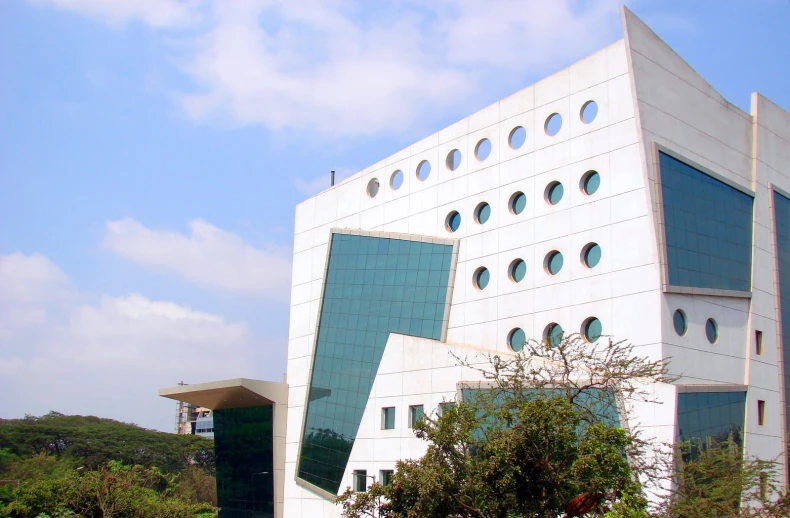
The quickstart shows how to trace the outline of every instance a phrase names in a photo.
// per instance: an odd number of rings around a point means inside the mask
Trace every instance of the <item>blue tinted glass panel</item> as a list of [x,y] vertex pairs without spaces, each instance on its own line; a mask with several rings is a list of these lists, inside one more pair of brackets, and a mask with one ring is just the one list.
[[392,175],[390,180],[390,184],[394,191],[400,188],[403,182],[403,174],[401,170],[396,170]]
[[449,170],[454,171],[460,166],[462,156],[460,151],[457,149],[453,149],[448,155],[446,161],[446,165]]
[[600,177],[599,173],[595,172],[590,172],[586,177],[584,183],[584,192],[588,195],[592,195],[597,191],[600,186]]
[[512,330],[509,336],[509,346],[513,351],[518,352],[522,350],[524,345],[526,341],[526,337],[525,332],[520,328]]
[[335,233],[331,242],[308,397],[298,475],[302,479],[332,493],[338,491],[370,392],[389,334],[393,332],[437,340],[441,337],[453,247],[449,245]]
[[489,282],[490,278],[490,274],[488,269],[484,268],[477,272],[475,282],[478,288],[482,290],[486,288]]
[[514,282],[520,282],[525,277],[526,273],[526,264],[523,260],[519,259],[514,261],[511,267],[511,277]]
[[660,153],[660,164],[669,278],[669,284],[677,286],[749,291],[751,284],[752,220],[753,198],[748,195],[666,154]]
[[512,130],[509,136],[509,145],[514,149],[519,149],[524,143],[526,139],[526,130],[522,126],[518,126]]
[[[790,199],[774,191],[774,215],[776,239],[776,253],[778,269],[782,337],[781,342],[782,355],[786,366],[790,364]],[[785,405],[790,409],[790,368],[785,367],[784,372],[784,396]],[[786,411],[787,429],[790,430],[790,411]],[[788,467],[790,471],[790,459]]]
[[599,319],[595,318],[591,318],[587,323],[585,327],[584,334],[586,339],[590,342],[596,342],[600,337],[602,333],[602,325]]
[[706,323],[706,337],[710,343],[715,343],[718,337],[718,328],[716,322],[712,319],[708,319]]
[[448,228],[453,232],[457,231],[460,226],[461,222],[461,217],[459,213],[454,210],[448,217],[447,222]]
[[681,336],[685,334],[687,326],[685,314],[681,310],[676,310],[673,316],[673,322],[674,328],[677,334]]
[[598,107],[596,101],[589,101],[583,105],[581,113],[581,120],[586,124],[591,123],[596,117],[598,113]]
[[601,258],[601,247],[597,244],[592,244],[587,247],[584,255],[585,265],[591,268],[595,267],[599,262]]
[[521,213],[524,209],[527,201],[526,197],[523,193],[519,192],[512,197],[511,208],[512,212],[517,215]]
[[557,346],[562,341],[564,334],[564,330],[560,325],[555,323],[549,325],[546,331],[546,339],[551,346]]
[[431,170],[431,163],[426,160],[419,163],[417,169],[417,176],[420,181],[424,181],[429,177]]
[[560,183],[554,183],[549,189],[548,195],[548,199],[551,205],[555,205],[559,203],[563,197],[564,191],[564,186]]
[[247,516],[274,517],[273,492],[273,405],[252,407],[214,410],[213,414],[214,426],[214,442],[216,465],[217,504],[221,509],[218,515],[223,518],[231,518]]
[[484,161],[490,155],[491,149],[491,143],[489,139],[481,139],[476,146],[475,152],[477,157],[480,161]]
[[678,402],[677,413],[679,441],[691,443],[691,449],[688,455],[694,459],[698,454],[718,442],[732,438],[738,445],[742,445],[742,432],[745,420],[745,412],[746,392],[702,392],[698,393],[678,393]]
[[390,430],[395,428],[395,407],[382,408],[382,428],[386,430]]
[[489,203],[484,203],[479,206],[477,213],[477,219],[480,224],[483,224],[487,222],[490,216],[491,210]]
[[557,113],[553,113],[546,120],[544,128],[546,133],[550,136],[555,136],[560,130],[562,126],[562,117]]
[[555,275],[562,269],[563,263],[563,257],[561,253],[557,252],[552,252],[548,260],[547,266],[550,274]]

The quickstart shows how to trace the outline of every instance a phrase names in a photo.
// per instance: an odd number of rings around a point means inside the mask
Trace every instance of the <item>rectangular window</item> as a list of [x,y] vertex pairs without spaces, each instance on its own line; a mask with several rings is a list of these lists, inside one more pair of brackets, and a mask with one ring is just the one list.
[[456,404],[453,402],[443,402],[439,404],[438,411],[438,415],[440,416],[444,415],[445,411],[450,409]]
[[382,423],[381,428],[384,430],[390,430],[395,428],[395,407],[386,407],[382,409]]
[[762,331],[757,330],[759,331],[755,331],[755,342],[756,354],[758,355],[762,355],[763,353],[762,335]]
[[409,428],[413,428],[417,421],[423,417],[424,413],[424,409],[423,405],[410,405],[409,408],[409,425],[408,423]]
[[391,482],[394,471],[392,470],[381,470],[379,479],[382,486],[386,486],[390,484]]
[[367,489],[367,470],[353,470],[354,483],[355,491],[360,492],[365,492]]
[[765,425],[765,401],[761,400],[758,400],[757,404],[758,410],[758,425],[763,426]]

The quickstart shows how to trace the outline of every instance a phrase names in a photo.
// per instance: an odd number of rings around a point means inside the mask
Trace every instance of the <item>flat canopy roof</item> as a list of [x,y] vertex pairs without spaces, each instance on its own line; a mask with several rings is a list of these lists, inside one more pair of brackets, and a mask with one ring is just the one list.
[[225,380],[159,389],[160,396],[215,410],[219,409],[248,407],[287,403],[287,385],[283,383],[272,382],[242,378]]

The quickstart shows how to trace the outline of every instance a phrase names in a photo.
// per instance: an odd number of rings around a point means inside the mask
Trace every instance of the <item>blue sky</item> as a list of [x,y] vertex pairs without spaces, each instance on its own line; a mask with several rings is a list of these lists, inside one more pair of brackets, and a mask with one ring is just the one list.
[[[172,431],[174,403],[155,396],[159,387],[240,376],[279,380],[285,371],[291,246],[294,205],[326,186],[330,168],[348,175],[620,38],[618,1],[464,0],[377,2],[338,0],[221,2],[217,0],[4,0],[0,5],[0,395],[0,418],[55,411],[111,417]],[[751,91],[759,91],[785,108],[790,108],[790,35],[790,3],[786,0],[675,1],[635,0],[628,5],[730,101],[748,111]]]

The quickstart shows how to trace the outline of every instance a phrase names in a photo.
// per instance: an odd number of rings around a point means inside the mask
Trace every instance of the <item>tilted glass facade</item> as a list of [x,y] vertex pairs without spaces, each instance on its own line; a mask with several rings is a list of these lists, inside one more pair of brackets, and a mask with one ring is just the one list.
[[[781,324],[782,337],[781,344],[784,366],[784,402],[786,406],[790,406],[790,269],[790,199],[774,191],[774,221],[776,237],[776,254],[778,270]],[[786,412],[787,430],[790,431],[790,412]],[[790,473],[790,457],[787,462]]]
[[677,418],[678,426],[678,441],[690,443],[690,450],[686,453],[687,457],[693,458],[701,452],[716,444],[730,439],[742,447],[742,436],[745,420],[746,391],[736,392],[705,392],[683,393],[678,394]]
[[669,284],[675,286],[747,291],[751,289],[752,224],[753,197],[694,168],[667,154],[659,153]]
[[335,233],[331,241],[306,413],[298,471],[299,478],[331,493],[338,491],[382,355],[391,332],[437,340],[441,339],[453,250],[453,245]]
[[274,517],[273,440],[273,405],[214,410],[214,447],[215,451],[217,496],[220,518],[270,518]]

